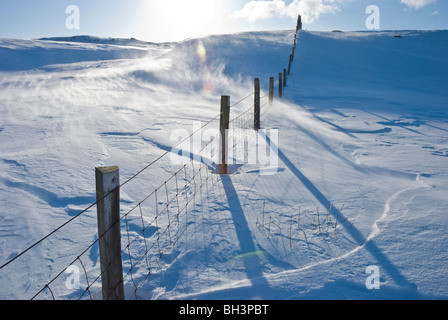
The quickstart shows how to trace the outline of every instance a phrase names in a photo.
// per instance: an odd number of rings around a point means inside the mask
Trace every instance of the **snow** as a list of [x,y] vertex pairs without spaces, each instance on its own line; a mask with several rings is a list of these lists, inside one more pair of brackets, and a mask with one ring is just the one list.
[[[278,147],[278,166],[274,175],[259,164],[234,165],[232,174],[223,177],[208,172],[210,179],[186,214],[168,232],[179,241],[163,250],[163,256],[156,261],[157,252],[151,252],[151,275],[142,266],[124,280],[127,299],[447,299],[448,245],[447,226],[448,90],[448,31],[324,32],[300,31],[292,69],[282,99],[275,97],[274,106],[263,109],[262,128],[271,131],[267,139],[271,147]],[[269,77],[276,77],[287,66],[295,31],[281,31],[241,33],[190,39],[177,43],[147,43],[133,39],[105,39],[87,36],[30,40],[0,38],[0,266],[95,202],[94,167],[118,164],[122,183],[177,144],[171,133],[183,128],[191,134],[198,122],[205,124],[219,113],[220,95],[231,95],[231,105],[252,93],[254,76],[260,78],[264,97],[268,89]],[[0,270],[0,299],[30,299],[97,239],[95,206]],[[181,167],[165,156],[120,190],[123,214],[160,185],[156,207],[163,208],[163,197],[175,195],[172,179],[165,189],[164,183]],[[136,236],[140,244],[153,241],[162,229],[151,223],[141,237],[141,215],[132,213],[122,226],[123,246],[128,235]],[[93,245],[78,263],[81,287],[87,287],[84,266],[90,281],[99,274],[98,245]],[[75,299],[79,296],[66,288],[67,275],[63,275],[37,298]],[[367,289],[368,266],[378,266],[380,289]],[[231,119],[252,106],[251,97],[232,107]],[[153,198],[141,206],[148,225],[155,206]],[[97,282],[83,298],[100,299],[101,290]],[[128,270],[132,261],[123,248],[123,269]],[[213,120],[206,128],[216,129],[219,123]],[[278,142],[271,133],[278,129]]]

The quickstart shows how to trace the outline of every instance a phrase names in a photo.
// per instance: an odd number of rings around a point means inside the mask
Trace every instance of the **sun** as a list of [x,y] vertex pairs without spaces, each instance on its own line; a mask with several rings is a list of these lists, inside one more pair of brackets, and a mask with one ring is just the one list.
[[150,29],[146,30],[147,34],[152,36],[152,38],[165,39],[164,41],[179,41],[187,38],[210,34],[212,32],[216,32],[222,26],[220,22],[220,11],[223,1],[209,0],[150,0],[145,8],[146,16],[145,26]]

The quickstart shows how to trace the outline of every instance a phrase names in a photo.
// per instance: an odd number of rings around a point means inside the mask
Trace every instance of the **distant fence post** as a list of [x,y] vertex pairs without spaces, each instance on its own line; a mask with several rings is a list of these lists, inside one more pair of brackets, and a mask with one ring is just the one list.
[[299,15],[298,18],[297,22],[296,33],[300,30],[302,29],[302,24],[301,15]]
[[292,54],[290,54],[290,57],[288,67],[288,75],[290,75],[290,71],[293,58],[292,59]]
[[221,137],[220,146],[220,163],[218,163],[218,174],[228,174],[228,165],[227,161],[228,151],[228,133],[230,117],[230,96],[221,96],[221,103],[220,126],[220,139]]
[[274,93],[274,85],[275,79],[274,77],[270,77],[269,86],[269,102],[271,106],[273,105]]
[[260,123],[260,83],[259,78],[255,78],[254,83],[254,130],[259,130],[261,126]]
[[286,87],[287,85],[287,72],[285,68],[283,71],[283,87]]
[[279,98],[282,98],[282,74],[280,71],[279,76],[279,85],[278,83],[279,87]]
[[119,178],[119,167],[99,167],[95,169],[96,185],[97,209],[98,233],[100,257],[102,288],[102,294],[103,300],[124,300],[123,274],[122,271],[121,245],[120,220],[120,201]]

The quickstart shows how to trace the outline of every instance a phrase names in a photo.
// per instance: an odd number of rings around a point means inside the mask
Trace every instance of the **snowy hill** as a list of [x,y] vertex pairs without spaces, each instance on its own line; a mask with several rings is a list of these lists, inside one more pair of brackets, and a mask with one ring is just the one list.
[[88,43],[105,44],[112,45],[133,46],[139,46],[146,47],[149,45],[156,45],[158,44],[138,40],[134,38],[127,39],[121,38],[105,38],[97,37],[86,35],[78,35],[80,36],[62,37],[57,37],[41,38],[37,40],[48,41],[66,42],[79,43]]
[[[448,31],[322,32],[300,31],[294,60],[282,100],[275,96],[274,106],[263,108],[262,129],[277,129],[279,139],[267,138],[271,147],[278,147],[278,166],[275,174],[265,174],[262,164],[243,164],[227,177],[200,171],[209,178],[196,201],[162,238],[171,245],[154,251],[148,264],[150,275],[140,266],[126,279],[125,288],[128,299],[447,299],[447,230],[448,90]],[[270,79],[286,68],[293,43],[294,30],[233,34],[186,40],[172,45],[88,37],[30,40],[0,39],[0,265],[6,263],[95,202],[94,167],[109,165],[120,165],[120,180],[125,181],[177,144],[171,134],[180,128],[192,133],[198,120],[205,125],[219,113],[220,95],[231,95],[231,119],[252,107],[253,77],[260,77],[264,97]],[[30,299],[98,238],[96,231],[96,208],[92,208],[0,270],[0,299]],[[169,191],[166,182],[181,167],[166,156],[120,190],[123,212],[139,203],[152,189],[159,188],[159,197],[140,207],[143,215],[130,216],[122,225],[123,245],[132,234],[143,247],[155,241],[164,221],[151,222],[150,214],[172,195],[179,201],[180,188]],[[87,287],[85,273],[91,283],[99,267],[98,248],[95,244],[82,256],[81,287]],[[64,275],[39,295],[38,299],[71,299],[79,297],[67,288]],[[379,289],[366,288],[371,266],[379,273]],[[137,236],[143,219],[148,223],[148,234]],[[95,300],[101,296],[97,284],[88,292]],[[123,248],[124,269],[133,264]],[[199,194],[191,185],[181,196]],[[179,173],[173,181],[184,183]],[[243,128],[243,121],[237,119],[234,124]],[[216,120],[208,126],[217,129]]]
[[5,71],[23,71],[35,69],[50,65],[69,64],[88,61],[99,61],[120,59],[141,58],[146,56],[151,53],[154,49],[162,47],[169,48],[171,44],[154,44],[131,39],[109,39],[87,36],[76,36],[78,37],[44,38],[37,40],[0,39],[0,54],[2,57],[0,64],[0,70]]

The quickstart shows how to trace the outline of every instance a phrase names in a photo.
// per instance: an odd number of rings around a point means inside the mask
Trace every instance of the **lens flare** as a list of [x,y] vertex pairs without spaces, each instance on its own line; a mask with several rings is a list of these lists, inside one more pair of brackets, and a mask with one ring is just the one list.
[[205,46],[204,46],[202,41],[199,41],[198,44],[196,51],[201,60],[205,63],[207,59],[207,54]]
[[215,90],[215,86],[214,82],[210,80],[207,80],[203,82],[203,91],[212,95]]
[[[198,56],[202,62],[204,66],[206,66],[207,58],[207,51],[202,41],[200,40],[199,40],[196,48],[196,52]],[[212,95],[215,90],[215,86],[214,82],[210,79],[208,79],[203,82],[203,91]]]

